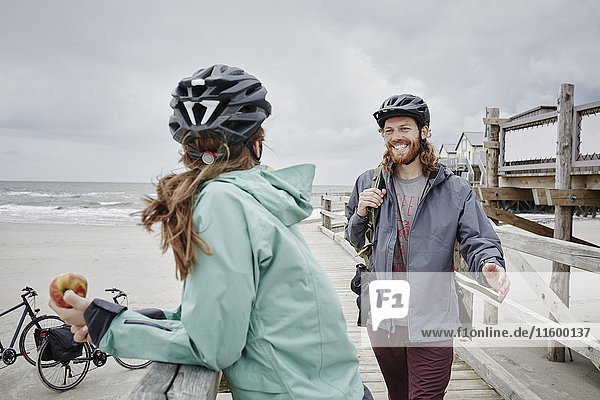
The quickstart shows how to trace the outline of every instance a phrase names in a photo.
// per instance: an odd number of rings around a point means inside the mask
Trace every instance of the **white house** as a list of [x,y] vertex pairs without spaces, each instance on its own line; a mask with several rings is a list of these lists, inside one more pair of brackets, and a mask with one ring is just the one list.
[[439,158],[446,158],[455,157],[456,155],[456,144],[452,143],[454,144],[442,144],[439,149],[438,154]]
[[456,157],[461,158],[466,158],[471,165],[477,164],[476,153],[484,151],[483,142],[484,136],[483,132],[462,132],[459,140],[455,148],[456,153]]

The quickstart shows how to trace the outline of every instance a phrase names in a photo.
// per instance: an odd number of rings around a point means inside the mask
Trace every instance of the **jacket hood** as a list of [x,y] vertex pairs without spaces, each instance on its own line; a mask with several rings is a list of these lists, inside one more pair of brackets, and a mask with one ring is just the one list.
[[249,170],[224,173],[215,178],[212,182],[227,182],[233,184],[253,196],[258,202],[287,226],[295,224],[311,215],[313,208],[310,201],[315,170],[315,166],[311,164],[303,164],[278,170],[262,165],[257,166]]
[[439,162],[438,163],[438,169],[434,171],[430,174],[429,181],[431,186],[435,186],[446,180],[452,175],[454,175],[454,173],[447,167],[443,164]]

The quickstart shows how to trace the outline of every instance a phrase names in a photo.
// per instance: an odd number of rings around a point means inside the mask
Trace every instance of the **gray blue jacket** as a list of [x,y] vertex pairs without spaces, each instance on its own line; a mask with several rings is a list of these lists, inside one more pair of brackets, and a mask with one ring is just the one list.
[[[412,342],[425,342],[441,340],[448,338],[425,338],[422,333],[422,329],[455,329],[458,325],[458,300],[452,275],[454,242],[458,241],[461,253],[469,267],[469,273],[481,284],[489,286],[481,271],[485,262],[493,262],[505,268],[501,243],[470,184],[465,180],[455,175],[444,164],[439,164],[438,169],[430,174],[422,199],[417,209],[408,242],[407,275],[411,290],[411,297],[408,315],[409,337]],[[370,259],[379,277],[384,273],[391,278],[393,256],[397,238],[398,209],[394,187],[389,173],[382,171],[387,193],[384,197],[373,238],[373,248]],[[356,248],[362,248],[368,218],[362,218],[355,213],[360,193],[371,186],[374,168],[360,175],[356,182],[346,210],[348,221],[345,231],[346,239]],[[391,329],[393,324],[385,320],[380,327]]]

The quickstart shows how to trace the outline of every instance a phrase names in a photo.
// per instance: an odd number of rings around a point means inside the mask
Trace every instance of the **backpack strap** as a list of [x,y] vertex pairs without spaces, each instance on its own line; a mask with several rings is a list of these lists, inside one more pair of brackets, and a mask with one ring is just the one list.
[[[365,265],[368,271],[372,271],[372,266],[369,260],[369,257],[372,251],[372,241],[374,234],[380,209],[379,207],[375,208],[369,208],[367,217],[368,219],[363,247],[358,252],[358,256],[362,257],[365,261]],[[373,175],[371,188],[376,188],[381,189],[386,185],[382,177],[383,162],[382,161],[375,170]]]

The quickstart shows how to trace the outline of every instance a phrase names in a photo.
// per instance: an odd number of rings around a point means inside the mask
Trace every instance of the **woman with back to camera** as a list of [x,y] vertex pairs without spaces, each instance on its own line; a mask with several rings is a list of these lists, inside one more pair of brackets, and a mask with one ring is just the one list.
[[[121,357],[135,357],[182,364],[198,364],[213,370],[224,370],[235,399],[372,399],[359,375],[356,351],[348,337],[339,299],[325,272],[313,257],[296,225],[311,213],[310,197],[315,166],[301,165],[275,171],[260,165],[264,132],[260,125],[270,115],[271,107],[265,98],[267,91],[255,77],[234,66],[217,65],[200,70],[181,81],[172,93],[171,107],[174,111],[169,126],[174,139],[182,144],[185,172],[168,175],[158,181],[156,199],[148,199],[149,204],[142,214],[143,225],[149,230],[154,223],[161,222],[163,252],[171,246],[175,259],[177,277],[184,281],[181,304],[175,311],[161,311],[157,320],[100,299],[88,300],[67,291],[64,299],[75,308],[64,310],[51,301],[51,306],[72,328],[77,341],[90,339],[106,352]],[[206,102],[216,105],[211,113]]]

